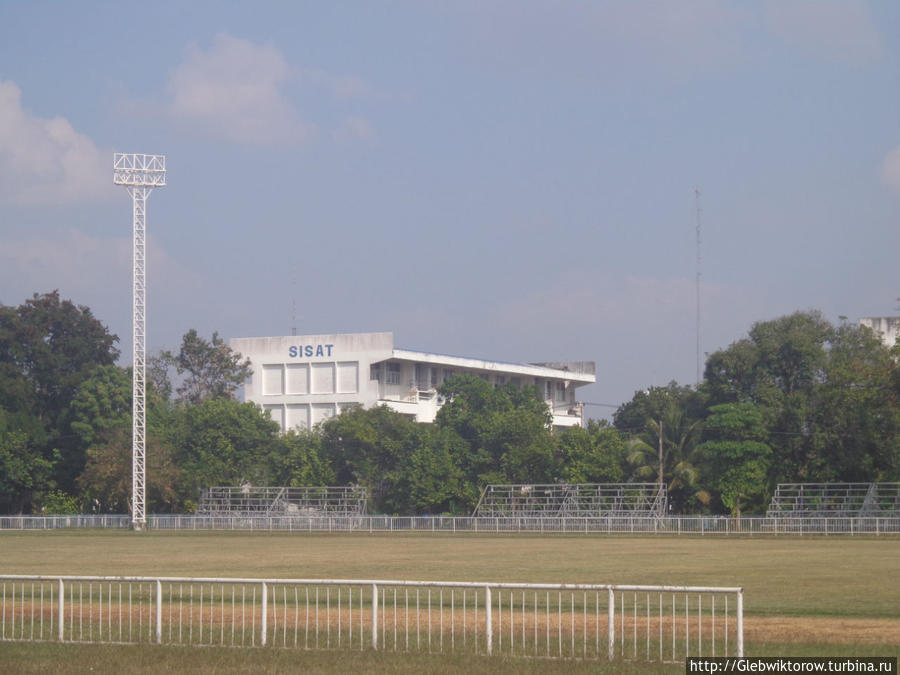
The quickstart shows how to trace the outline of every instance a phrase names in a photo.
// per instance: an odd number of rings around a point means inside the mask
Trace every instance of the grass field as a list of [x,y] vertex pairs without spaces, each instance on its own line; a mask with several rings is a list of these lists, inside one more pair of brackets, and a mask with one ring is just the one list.
[[[802,655],[893,656],[900,653],[900,538],[635,538],[401,534],[304,535],[248,533],[147,533],[82,531],[0,532],[0,573],[51,574],[351,578],[533,582],[566,582],[743,586],[745,590],[746,652],[753,655]],[[596,672],[597,664],[415,655],[360,654],[189,648],[5,644],[0,647],[0,670],[26,672],[85,672],[88,664],[101,671],[285,672],[301,668],[305,672],[532,672]],[[615,664],[616,672],[684,672],[682,667]]]

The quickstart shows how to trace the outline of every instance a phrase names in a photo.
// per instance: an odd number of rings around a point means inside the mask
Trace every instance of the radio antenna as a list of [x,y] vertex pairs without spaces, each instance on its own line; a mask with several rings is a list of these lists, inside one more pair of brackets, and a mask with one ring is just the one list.
[[696,239],[696,384],[699,385],[701,381],[701,212],[702,214],[700,201],[701,195],[699,188],[695,188]]

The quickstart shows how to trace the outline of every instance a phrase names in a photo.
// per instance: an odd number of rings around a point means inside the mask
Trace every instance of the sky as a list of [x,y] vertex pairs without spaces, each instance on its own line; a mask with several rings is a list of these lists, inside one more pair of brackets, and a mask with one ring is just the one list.
[[168,183],[148,200],[148,350],[177,349],[186,330],[236,337],[392,331],[400,348],[506,361],[595,360],[598,382],[578,391],[591,417],[605,417],[640,389],[697,380],[697,278],[700,274],[700,351],[707,355],[745,336],[753,323],[801,310],[820,309],[832,322],[897,314],[900,234],[900,4],[892,0],[778,0],[751,2],[701,0],[274,2],[17,2],[0,0],[0,304],[13,305],[51,290],[91,310],[119,338],[123,365],[131,363],[132,204],[124,188],[112,185],[113,152],[166,154]]

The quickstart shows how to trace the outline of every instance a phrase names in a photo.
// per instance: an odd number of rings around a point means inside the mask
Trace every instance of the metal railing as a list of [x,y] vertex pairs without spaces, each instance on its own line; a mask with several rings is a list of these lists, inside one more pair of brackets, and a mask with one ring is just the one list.
[[[213,530],[315,532],[425,532],[601,534],[620,535],[633,534],[707,536],[739,536],[872,535],[876,536],[900,534],[900,517],[795,518],[744,517],[739,519],[722,517],[678,516],[657,518],[649,517],[519,517],[383,516],[375,515],[353,516],[241,516],[147,515],[147,530]],[[131,527],[131,517],[126,515],[92,516],[0,516],[0,530],[42,530],[76,528],[127,529]]]
[[314,649],[346,649],[617,660],[681,661],[690,656],[743,656],[743,591],[739,588],[579,584],[530,584],[381,580],[56,576],[0,575],[0,641],[41,641],[131,644],[135,643]]

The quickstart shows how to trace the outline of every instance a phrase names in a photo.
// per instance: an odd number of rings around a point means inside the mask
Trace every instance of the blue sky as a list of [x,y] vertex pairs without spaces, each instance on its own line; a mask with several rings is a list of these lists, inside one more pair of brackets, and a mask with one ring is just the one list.
[[121,339],[124,364],[131,361],[131,202],[124,189],[112,186],[112,152],[167,154],[169,185],[149,198],[148,348],[175,348],[188,328],[234,337],[315,333],[393,331],[400,347],[492,359],[522,361],[595,360],[598,383],[581,391],[584,401],[619,405],[643,387],[696,380],[696,189],[701,190],[701,350],[710,353],[745,335],[752,323],[801,309],[820,309],[832,320],[893,314],[900,291],[896,256],[900,239],[900,3],[827,0],[519,2],[460,0],[452,2],[0,2],[0,303],[17,305],[33,293],[53,290],[91,308]]

